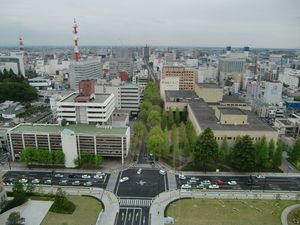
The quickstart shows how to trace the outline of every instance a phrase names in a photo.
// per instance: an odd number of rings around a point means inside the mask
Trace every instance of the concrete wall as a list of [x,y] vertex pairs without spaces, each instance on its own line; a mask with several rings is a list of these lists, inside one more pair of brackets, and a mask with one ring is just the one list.
[[78,158],[77,145],[76,140],[76,136],[74,133],[70,133],[66,132],[62,131],[64,132],[61,132],[61,135],[62,149],[65,155],[65,167],[69,168],[73,168],[77,166],[74,164],[74,160]]

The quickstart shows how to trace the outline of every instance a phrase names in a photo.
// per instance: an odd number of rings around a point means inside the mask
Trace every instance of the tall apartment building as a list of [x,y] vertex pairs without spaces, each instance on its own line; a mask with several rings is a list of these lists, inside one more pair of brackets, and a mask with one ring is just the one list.
[[190,91],[195,89],[195,80],[197,76],[197,71],[194,69],[181,66],[164,66],[162,70],[162,72],[160,84],[161,95],[164,99],[165,90],[185,90]]
[[119,127],[101,126],[85,124],[80,124],[63,126],[52,124],[20,124],[7,131],[8,143],[11,155],[13,160],[18,160],[23,149],[27,147],[30,147],[51,152],[54,151],[63,151],[65,155],[65,167],[75,167],[74,160],[78,158],[83,153],[93,155],[100,155],[106,157],[117,157],[122,159],[122,163],[124,163],[124,158],[128,155],[130,144],[130,127]]
[[79,85],[79,93],[75,92],[68,95],[58,102],[57,103],[57,116],[59,120],[65,119],[67,122],[72,123],[97,124],[102,125],[111,125],[111,117],[115,107],[115,101],[113,92],[109,94],[103,93],[95,93],[95,82],[90,80],[85,81],[81,81]]
[[95,60],[90,60],[86,61],[82,61],[76,62],[70,65],[69,70],[69,76],[70,88],[76,91],[78,83],[82,80],[92,80],[92,79],[96,80],[100,78],[102,69],[101,68],[101,64],[99,61]]
[[143,59],[148,62],[150,57],[150,48],[147,44],[144,48],[143,46]]
[[127,83],[120,86],[121,107],[122,110],[130,111],[132,115],[137,115],[139,111],[140,99],[139,86],[136,84],[131,84]]

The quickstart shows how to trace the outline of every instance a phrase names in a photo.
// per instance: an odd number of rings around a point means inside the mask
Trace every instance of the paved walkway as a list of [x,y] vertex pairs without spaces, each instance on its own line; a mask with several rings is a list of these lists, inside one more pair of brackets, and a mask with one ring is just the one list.
[[25,218],[25,224],[28,225],[40,225],[44,218],[48,212],[53,202],[51,201],[43,201],[29,200],[24,204],[22,205],[9,210],[6,212],[0,215],[0,224],[5,224],[9,216],[12,212],[20,212],[21,217]]
[[288,207],[284,209],[281,215],[281,219],[282,225],[288,225],[288,214],[292,211],[297,208],[300,208],[300,204],[295,204],[297,205],[293,205]]
[[238,191],[232,192],[228,191],[220,192],[215,192],[210,190],[208,191],[195,191],[175,190],[173,191],[165,192],[158,195],[151,206],[150,209],[151,225],[164,225],[165,218],[164,217],[164,212],[167,205],[175,200],[182,198],[210,198],[217,199],[215,198],[234,199],[277,199],[280,194],[280,199],[291,200],[295,200],[298,193],[284,192],[273,193],[269,192],[251,191],[253,192],[247,191]]
[[175,174],[171,173],[168,172],[168,182],[169,190],[173,190],[177,189],[177,186]]

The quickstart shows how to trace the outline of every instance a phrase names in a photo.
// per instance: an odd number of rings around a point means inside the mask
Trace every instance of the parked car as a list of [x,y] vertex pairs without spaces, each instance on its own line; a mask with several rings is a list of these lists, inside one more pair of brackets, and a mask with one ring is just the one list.
[[58,174],[60,173],[54,175],[54,177],[56,177],[61,178],[65,176],[62,174]]
[[18,180],[20,181],[19,182],[23,184],[25,184],[29,181],[27,179],[23,178]]
[[6,178],[2,181],[6,184],[13,183],[15,179],[13,178]]
[[62,180],[58,183],[61,185],[67,185],[68,180]]
[[85,174],[81,176],[83,177],[81,178],[87,179],[91,178],[91,176],[86,174]]
[[89,182],[84,182],[83,185],[86,186],[92,186],[92,182],[88,181]]
[[137,170],[137,174],[140,175],[142,173],[142,169],[140,168]]
[[74,186],[79,186],[80,185],[80,181],[73,181],[72,184]]
[[198,181],[200,179],[196,177],[191,177],[190,180],[194,180]]
[[256,178],[259,179],[265,179],[266,177],[262,175],[257,175]]
[[30,182],[33,184],[39,184],[40,182],[40,180],[38,179],[34,179]]
[[212,183],[218,185],[223,185],[225,183],[221,180],[217,180]]
[[181,189],[191,189],[192,188],[191,185],[187,184],[183,184],[182,186],[181,184]]
[[166,171],[165,170],[161,170],[158,172],[162,175],[165,175],[166,173]]
[[129,178],[128,177],[124,177],[120,179],[121,184],[122,183],[129,180]]
[[52,180],[50,179],[48,179],[44,181],[44,184],[52,184]]
[[72,174],[68,174],[70,175],[67,177],[72,178],[76,178],[76,175]]
[[101,179],[105,178],[101,175],[96,174],[95,176],[94,174],[94,179]]
[[105,173],[100,171],[95,174],[98,175],[105,176]]
[[207,186],[208,185],[212,184],[211,183],[211,181],[209,180],[204,180],[202,183]]
[[185,180],[186,179],[185,175],[181,174],[179,174],[179,179]]
[[204,184],[202,182],[195,187],[198,189],[203,189],[204,188]]
[[213,184],[211,185],[209,185],[209,189],[218,189],[219,187],[219,185]]
[[235,181],[228,181],[228,184],[231,185],[237,185],[237,182]]

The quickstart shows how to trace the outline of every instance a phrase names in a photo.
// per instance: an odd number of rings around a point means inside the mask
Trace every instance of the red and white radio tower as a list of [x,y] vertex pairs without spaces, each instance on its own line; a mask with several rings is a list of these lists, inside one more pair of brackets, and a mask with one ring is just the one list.
[[78,62],[79,61],[79,57],[81,56],[79,56],[78,43],[77,30],[77,26],[75,18],[74,19],[73,31],[74,35],[74,58],[75,62]]
[[24,56],[24,49],[22,37],[20,35],[19,40],[19,50]]

